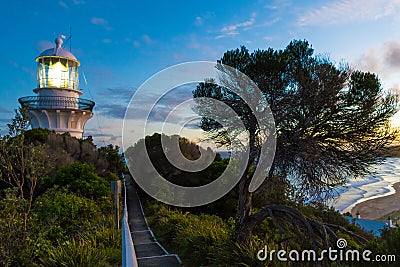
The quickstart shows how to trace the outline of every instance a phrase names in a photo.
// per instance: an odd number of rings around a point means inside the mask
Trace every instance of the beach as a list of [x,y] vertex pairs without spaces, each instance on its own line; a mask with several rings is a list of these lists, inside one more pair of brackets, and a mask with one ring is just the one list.
[[386,159],[383,163],[376,166],[371,174],[365,176],[350,180],[344,185],[336,188],[337,192],[332,204],[339,212],[344,213],[350,212],[354,217],[359,211],[361,218],[368,219],[386,221],[389,213],[394,221],[400,220],[400,158],[396,157],[392,157]]
[[[361,218],[375,220],[381,219],[381,218],[400,210],[400,182],[396,182],[393,186],[395,193],[390,195],[376,198],[367,200],[359,203],[354,206],[351,211],[354,218],[358,212],[360,214]],[[397,219],[396,217],[392,219]]]

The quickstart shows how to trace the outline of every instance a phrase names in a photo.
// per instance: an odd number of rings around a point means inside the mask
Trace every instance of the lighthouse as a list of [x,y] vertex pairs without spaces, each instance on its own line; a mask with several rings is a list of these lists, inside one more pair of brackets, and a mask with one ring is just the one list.
[[45,128],[53,130],[57,133],[68,133],[73,137],[81,139],[83,135],[85,123],[93,116],[92,112],[95,102],[81,98],[82,92],[79,88],[79,81],[78,68],[81,64],[74,55],[62,47],[63,42],[61,38],[55,38],[55,47],[45,50],[36,58],[37,66],[37,88],[32,91],[37,95],[19,98],[18,100],[22,107],[28,108],[31,119],[31,128]]

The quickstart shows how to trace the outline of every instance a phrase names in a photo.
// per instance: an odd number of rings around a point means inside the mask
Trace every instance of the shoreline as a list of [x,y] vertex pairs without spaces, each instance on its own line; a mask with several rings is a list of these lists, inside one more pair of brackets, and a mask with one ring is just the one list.
[[[345,213],[349,212],[352,213],[352,209],[356,206],[364,202],[393,195],[394,194],[396,194],[396,190],[394,187],[394,186],[397,182],[393,183],[392,183],[387,186],[384,187],[382,187],[388,191],[382,194],[373,195],[368,197],[361,197],[357,199],[357,200],[340,211],[341,213]],[[364,184],[368,186],[375,183],[370,183],[372,184]],[[364,191],[365,193],[368,191]],[[361,187],[364,186],[363,184]]]
[[363,202],[392,195],[396,193],[394,186],[397,182],[400,182],[400,158],[386,158],[382,164],[376,165],[372,173],[365,176],[349,180],[346,185],[338,187],[337,195],[333,198],[332,205],[342,213],[350,213],[355,206]]
[[376,220],[388,215],[396,211],[400,211],[400,182],[393,184],[392,187],[395,192],[385,196],[378,196],[375,198],[368,199],[364,201],[358,203],[354,205],[351,209],[351,213],[355,218],[358,211],[361,217],[361,218],[365,219]]

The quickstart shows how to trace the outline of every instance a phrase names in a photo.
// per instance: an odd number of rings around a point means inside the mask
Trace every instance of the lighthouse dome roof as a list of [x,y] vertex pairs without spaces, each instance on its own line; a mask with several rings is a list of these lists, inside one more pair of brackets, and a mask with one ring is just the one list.
[[56,38],[55,41],[56,46],[53,48],[48,49],[43,51],[37,58],[44,57],[51,57],[51,56],[67,58],[76,61],[78,61],[76,57],[70,52],[66,50],[62,47],[62,43],[63,43],[61,38]]

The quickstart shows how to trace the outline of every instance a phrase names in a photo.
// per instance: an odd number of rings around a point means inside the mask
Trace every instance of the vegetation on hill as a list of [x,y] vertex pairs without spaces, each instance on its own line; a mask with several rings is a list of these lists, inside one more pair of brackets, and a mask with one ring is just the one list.
[[[396,236],[400,230],[396,229],[385,230],[382,238],[378,238],[354,225],[332,208],[326,206],[320,202],[305,204],[295,200],[280,179],[266,182],[271,190],[256,196],[254,202],[258,206],[275,205],[275,210],[284,205],[291,207],[294,213],[292,221],[288,221],[285,208],[280,212],[273,211],[261,224],[255,227],[248,244],[241,244],[234,241],[236,225],[236,220],[238,187],[217,201],[204,206],[193,208],[182,208],[172,207],[161,203],[151,198],[144,192],[140,191],[148,221],[159,242],[165,246],[170,253],[177,253],[183,261],[185,266],[255,266],[289,266],[315,266],[315,262],[287,262],[283,264],[275,257],[272,261],[264,262],[257,258],[258,251],[267,245],[270,251],[282,249],[287,251],[309,249],[306,229],[300,228],[297,219],[300,215],[311,222],[317,222],[329,226],[336,237],[346,239],[349,249],[358,249],[362,251],[369,248],[376,254],[394,255],[398,258],[400,254],[391,248],[390,244],[400,244],[392,235]],[[150,153],[150,157],[155,164],[168,164],[160,160],[164,156],[161,147],[159,134],[155,134],[146,138],[147,148]],[[223,159],[216,157],[214,161],[204,172],[202,178],[213,180],[219,176],[227,166],[229,159]],[[344,266],[363,266],[364,262],[360,263],[339,261],[335,263],[329,260],[321,262],[321,266],[332,266],[332,264],[344,264]],[[162,167],[163,174],[174,173],[174,166],[169,164]],[[184,175],[172,175],[168,178],[172,181],[188,178]],[[190,143],[192,148],[197,148],[195,144],[180,136],[181,142]],[[129,152],[141,154],[134,145]],[[192,149],[186,150],[182,145],[182,153],[185,154]],[[330,244],[331,248],[336,250],[336,244]],[[385,263],[383,266],[396,266]],[[200,185],[205,181],[197,181]],[[183,185],[186,181],[180,181]]]
[[[216,119],[202,118],[201,127],[212,138],[223,145],[229,145],[229,134],[244,134],[249,137],[249,155],[247,168],[241,178],[239,185],[236,240],[241,243],[247,243],[253,229],[269,216],[274,207],[255,206],[253,200],[257,194],[263,194],[263,188],[253,192],[249,190],[254,170],[259,162],[262,145],[266,139],[276,137],[276,150],[273,162],[266,175],[266,180],[280,179],[282,183],[288,185],[288,190],[295,189],[297,201],[303,201],[327,196],[332,188],[345,183],[347,179],[368,173],[370,165],[378,162],[382,159],[378,152],[393,141],[397,133],[390,128],[390,118],[397,112],[398,104],[397,97],[384,91],[376,74],[351,69],[345,64],[338,65],[326,57],[315,55],[312,47],[307,41],[293,40],[282,51],[271,48],[250,52],[243,46],[234,50],[227,51],[217,63],[217,67],[221,72],[221,86],[210,80],[199,84],[193,93],[200,115],[213,108]],[[249,92],[258,92],[253,87],[241,81],[236,70],[245,74],[253,81],[267,101],[252,97],[253,105],[263,112],[253,111],[245,100],[228,88],[235,88],[245,95]],[[219,109],[202,101],[202,97],[209,97],[224,103],[234,110],[243,123],[244,130],[239,129],[230,119],[224,117],[224,105]],[[258,122],[259,118],[265,118],[269,123],[268,108],[272,111],[275,129]],[[314,226],[299,218],[306,228]],[[324,239],[319,233],[316,228],[315,234]],[[247,88],[237,88],[244,83]],[[334,242],[336,237],[330,236]]]
[[[193,94],[198,99],[196,109],[201,112],[216,109],[202,101],[202,97],[210,97],[223,102],[235,111],[244,124],[245,129],[237,129],[230,119],[223,116],[214,120],[204,117],[200,125],[214,140],[222,145],[232,145],[228,135],[244,134],[249,137],[250,156],[244,173],[235,189],[217,202],[198,208],[172,208],[148,199],[146,206],[150,223],[159,240],[168,246],[171,252],[178,253],[185,261],[185,266],[290,266],[315,266],[317,262],[278,262],[276,256],[272,262],[263,262],[257,259],[257,252],[266,245],[270,250],[314,250],[320,252],[330,247],[334,249],[339,238],[344,238],[348,244],[347,249],[361,249],[374,248],[373,253],[395,254],[398,260],[400,255],[396,249],[391,249],[391,245],[398,245],[400,241],[397,237],[400,229],[388,229],[379,240],[343,219],[339,213],[324,205],[324,200],[335,187],[344,183],[350,178],[368,173],[371,165],[382,160],[382,151],[396,138],[397,132],[390,128],[390,118],[397,111],[398,103],[397,97],[384,91],[376,74],[351,69],[345,64],[338,65],[326,57],[315,55],[312,46],[306,41],[294,40],[283,50],[266,49],[250,52],[244,47],[226,52],[216,66],[223,74],[223,87],[210,80],[199,84]],[[237,72],[225,66],[230,66],[249,76],[259,88],[269,103],[275,122],[277,143],[274,160],[262,186],[255,193],[248,190],[255,169],[260,159],[261,146],[269,130],[258,124],[256,116],[243,99],[229,89],[237,87]],[[190,186],[217,178],[227,161],[216,160],[197,178],[169,165],[161,150],[158,134],[138,142],[145,142],[152,162],[160,175],[177,184]],[[318,262],[322,266],[342,265],[357,266],[355,262],[346,262],[338,259]],[[135,145],[128,151],[139,158],[147,152]],[[256,110],[266,111],[261,100]],[[214,115],[225,114],[223,110],[215,110]]]
[[91,139],[78,140],[66,134],[60,135],[46,129],[36,129],[28,130],[28,112],[20,108],[9,127],[9,134],[0,137],[0,266],[121,266],[121,233],[115,229],[113,218],[113,205],[109,181],[118,179],[125,168],[117,147],[111,146],[96,148]]

